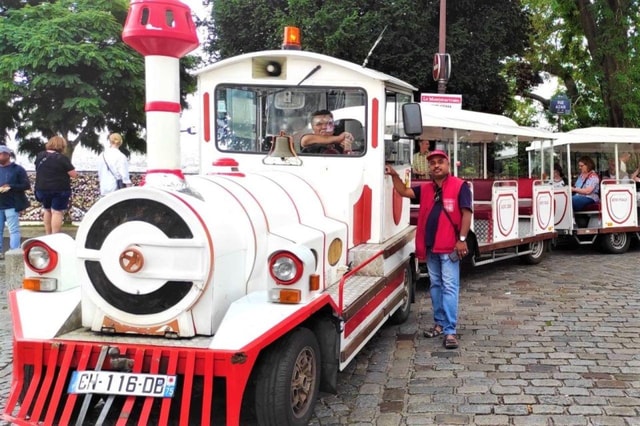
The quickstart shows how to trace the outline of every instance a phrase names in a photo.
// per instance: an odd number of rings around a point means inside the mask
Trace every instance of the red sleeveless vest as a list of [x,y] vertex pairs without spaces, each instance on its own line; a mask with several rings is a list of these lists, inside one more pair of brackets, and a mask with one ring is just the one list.
[[[449,175],[444,180],[442,184],[442,199],[443,209],[447,211],[451,220],[447,216],[443,211],[438,219],[438,225],[432,249],[432,253],[449,253],[454,250],[461,224],[461,210],[459,204],[459,195],[461,187],[465,181],[462,179]],[[436,184],[432,182],[428,182],[421,185],[421,196],[416,235],[416,256],[421,260],[426,259],[426,249],[425,236],[427,219],[434,205],[434,197]]]

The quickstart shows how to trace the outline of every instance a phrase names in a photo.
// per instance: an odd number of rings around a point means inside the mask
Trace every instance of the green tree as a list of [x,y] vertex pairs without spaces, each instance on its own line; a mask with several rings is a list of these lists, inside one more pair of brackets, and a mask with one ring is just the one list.
[[[253,51],[280,48],[284,25],[293,25],[301,27],[303,48],[362,64],[381,31],[386,28],[382,40],[369,58],[367,66],[395,76],[413,84],[423,92],[437,92],[437,84],[432,77],[433,56],[438,50],[439,0],[323,0],[227,0],[214,2],[206,49],[213,57],[222,58]],[[530,19],[518,0],[450,0],[447,4],[447,27],[446,49],[452,59],[452,75],[447,87],[447,93],[462,94],[464,107],[468,109],[497,113],[504,111],[511,101],[508,82],[503,73],[507,58],[523,55],[527,46]]]
[[[35,155],[50,136],[60,134],[69,140],[70,155],[79,143],[98,152],[103,149],[98,137],[104,130],[122,132],[128,149],[144,153],[146,146],[143,136],[145,123],[144,100],[144,58],[121,41],[121,36],[129,2],[125,0],[63,0],[47,2],[23,2],[14,0],[0,2],[0,117],[0,131],[6,136],[8,131],[15,129],[20,151]],[[185,67],[193,67],[197,60],[190,58],[182,62],[181,73],[182,104],[186,93],[195,91],[195,79],[187,74]]]
[[[557,78],[560,85],[560,91],[565,92],[572,102],[572,114],[562,119],[569,125],[563,128],[595,126],[626,127],[640,127],[640,93],[635,89],[640,83],[640,72],[638,28],[640,24],[640,0],[522,0],[525,6],[533,15],[531,38],[532,49],[525,55],[531,71]],[[525,89],[515,92],[528,98],[538,101],[547,107],[549,100],[533,95]]]

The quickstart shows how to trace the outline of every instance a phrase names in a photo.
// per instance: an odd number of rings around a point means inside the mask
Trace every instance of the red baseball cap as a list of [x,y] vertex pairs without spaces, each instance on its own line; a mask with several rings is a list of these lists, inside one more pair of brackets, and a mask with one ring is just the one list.
[[429,160],[437,156],[439,156],[443,157],[448,161],[449,161],[449,157],[448,156],[444,151],[440,150],[433,150],[435,151],[431,151],[427,157],[427,160]]

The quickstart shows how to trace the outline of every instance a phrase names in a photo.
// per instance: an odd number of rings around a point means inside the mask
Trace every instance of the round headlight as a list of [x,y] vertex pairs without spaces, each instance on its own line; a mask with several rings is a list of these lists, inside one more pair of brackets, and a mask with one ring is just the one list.
[[273,255],[270,260],[270,273],[274,280],[280,284],[292,284],[298,280],[302,275],[303,265],[301,261],[296,256],[289,252],[278,252]]
[[29,268],[38,273],[48,273],[56,267],[58,258],[57,253],[45,244],[39,241],[35,241],[24,246],[24,257]]

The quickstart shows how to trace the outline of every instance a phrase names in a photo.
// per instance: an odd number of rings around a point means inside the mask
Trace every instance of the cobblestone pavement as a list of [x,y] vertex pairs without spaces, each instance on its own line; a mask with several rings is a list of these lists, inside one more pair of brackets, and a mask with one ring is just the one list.
[[[431,323],[430,302],[422,285],[409,320],[404,325],[384,327],[339,377],[339,395],[323,395],[319,401],[311,425],[494,425],[640,425],[640,249],[634,248],[625,255],[604,255],[584,249],[555,251],[538,266],[525,266],[515,260],[473,269],[464,273],[460,298],[460,348],[454,351],[444,350],[441,338],[426,339],[421,334]],[[0,407],[4,408],[11,377],[10,321],[3,285],[0,292]],[[0,261],[0,277],[4,277],[4,265]]]
[[640,249],[636,248],[623,255],[604,255],[584,249],[555,251],[538,266],[525,266],[515,260],[474,269],[463,275],[460,299],[459,332],[461,336],[459,349],[454,351],[443,350],[441,338],[425,339],[421,333],[432,324],[430,302],[423,286],[408,323],[384,328],[340,376],[338,396],[323,396],[316,410],[313,425],[550,425],[640,425]]
[[0,261],[0,281],[2,285],[0,285],[0,411],[5,408],[11,381],[12,369],[12,350],[11,323],[9,309],[6,300],[6,288],[4,281],[5,272],[4,261]]

